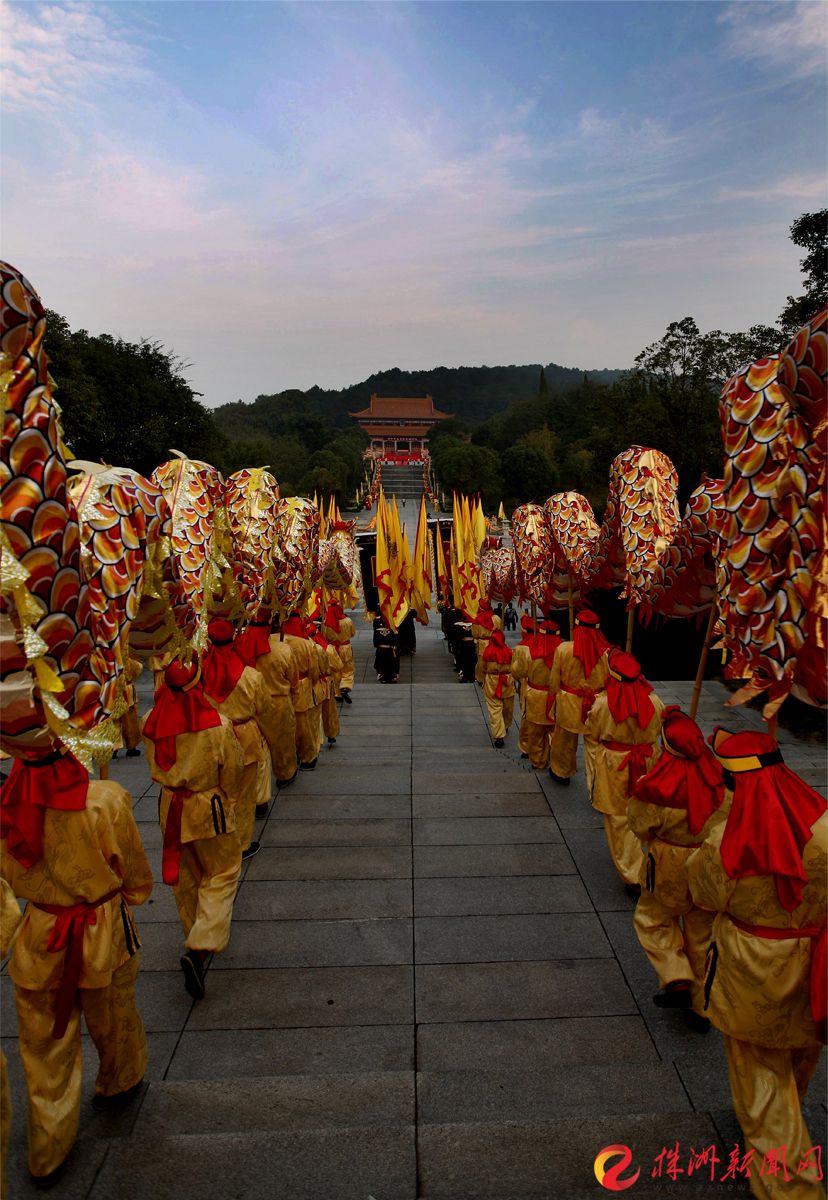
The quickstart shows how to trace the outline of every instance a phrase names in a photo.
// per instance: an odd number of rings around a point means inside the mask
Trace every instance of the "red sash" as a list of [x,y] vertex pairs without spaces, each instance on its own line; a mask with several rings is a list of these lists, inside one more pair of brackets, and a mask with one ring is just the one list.
[[554,724],[554,718],[552,710],[554,703],[554,696],[550,693],[547,685],[537,684],[527,681],[531,689],[547,692],[546,709],[546,714],[551,724]]
[[117,888],[94,902],[79,902],[73,905],[62,905],[31,902],[36,908],[57,917],[48,939],[46,949],[51,953],[66,951],[60,982],[57,992],[52,1038],[59,1039],[65,1034],[78,991],[83,962],[83,939],[86,926],[97,924],[96,909],[119,894],[121,889]]
[[560,690],[568,694],[581,697],[582,701],[581,710],[581,722],[585,722],[591,708],[596,698],[597,693],[586,688],[581,689],[574,688],[562,683]]
[[173,789],[164,832],[162,855],[162,878],[164,883],[174,887],[179,882],[181,853],[181,831],[184,800],[193,795],[192,791],[183,788]]
[[653,749],[653,745],[649,743],[633,744],[605,740],[600,743],[613,752],[625,753],[625,757],[617,768],[618,773],[629,766],[629,791],[632,792],[638,782],[647,772],[647,761]]

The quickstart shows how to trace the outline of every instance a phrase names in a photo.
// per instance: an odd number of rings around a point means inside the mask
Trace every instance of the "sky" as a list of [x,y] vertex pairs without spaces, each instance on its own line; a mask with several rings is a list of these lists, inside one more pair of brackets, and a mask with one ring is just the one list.
[[210,406],[294,387],[344,387],[385,369],[557,362],[580,369],[627,366],[674,321],[692,315],[702,329],[741,330],[774,322],[788,295],[801,293],[800,250],[788,240],[791,221],[826,205],[826,5],[822,0],[524,3],[417,3],[127,2],[115,3],[6,3],[2,10],[2,253],[75,328],[161,342],[187,363],[187,379]]

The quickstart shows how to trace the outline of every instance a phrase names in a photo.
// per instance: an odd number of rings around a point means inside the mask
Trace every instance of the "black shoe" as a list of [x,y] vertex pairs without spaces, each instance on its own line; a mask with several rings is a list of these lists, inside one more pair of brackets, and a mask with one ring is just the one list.
[[100,1112],[119,1112],[125,1108],[139,1095],[142,1088],[143,1080],[140,1080],[128,1089],[112,1095],[95,1094],[92,1098],[91,1103],[93,1110]]
[[692,998],[690,986],[682,987],[675,983],[671,983],[660,989],[653,997],[653,1003],[659,1008],[671,1008],[688,1009],[692,1007]]
[[337,739],[334,737],[328,737],[327,741],[329,746],[335,745]]
[[299,769],[304,770],[312,770],[316,768],[317,762],[317,757],[309,763],[299,763]]
[[48,1190],[55,1186],[60,1180],[64,1172],[68,1159],[68,1155],[61,1163],[50,1172],[42,1176],[35,1175],[30,1172],[30,1179],[35,1188],[42,1191]]
[[205,994],[203,958],[196,950],[189,950],[181,957],[180,962],[184,976],[185,990],[194,1000],[202,999]]
[[496,738],[494,741],[494,746],[497,748],[502,748],[504,745],[504,738]]
[[627,894],[632,898],[639,899],[641,895],[641,888],[640,884],[625,883],[624,888]]
[[347,704],[352,704],[352,699],[350,693],[350,689],[342,689],[341,696],[342,700]]
[[135,747],[136,748],[127,748],[125,754],[126,758],[136,757],[140,757],[140,752],[139,748]]
[[247,861],[256,855],[260,849],[260,843],[257,841],[252,841],[246,849],[242,851],[241,856],[242,862]]
[[269,801],[256,805],[255,816],[258,819],[262,819],[266,817],[269,811],[270,803]]
[[528,759],[529,755],[525,752],[521,752],[521,756],[520,754],[521,759]]
[[570,777],[561,777],[554,773],[550,767],[549,773],[552,780],[559,785],[566,787],[570,786]]
[[276,782],[279,789],[283,789],[291,785],[298,778],[298,766],[291,777],[285,780],[277,780]]
[[693,1031],[701,1034],[705,1034],[709,1033],[711,1023],[709,1019],[696,1013],[692,1008],[682,1009],[682,1017],[687,1027]]

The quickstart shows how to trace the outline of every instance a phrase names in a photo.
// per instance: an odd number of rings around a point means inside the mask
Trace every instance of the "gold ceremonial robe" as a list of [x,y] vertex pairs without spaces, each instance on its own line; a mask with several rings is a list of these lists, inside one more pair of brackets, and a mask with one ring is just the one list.
[[528,646],[518,646],[513,653],[511,671],[513,677],[520,681],[521,699],[521,708],[524,714],[521,730],[525,740],[525,748],[533,767],[537,769],[544,769],[549,765],[550,737],[554,723],[553,710],[553,698],[550,688],[551,668],[547,667],[543,658],[532,658]]
[[[696,903],[715,912],[705,987],[709,994],[708,1016],[724,1035],[734,1109],[744,1135],[746,1147],[753,1148],[758,1159],[751,1176],[751,1193],[761,1200],[787,1196],[799,1200],[823,1200],[825,1191],[812,1169],[796,1176],[797,1166],[811,1151],[811,1141],[800,1106],[822,1053],[809,1005],[812,938],[795,936],[777,941],[752,933],[736,924],[780,929],[817,928],[825,925],[828,882],[828,813],[824,813],[811,827],[811,837],[804,848],[803,863],[808,878],[801,904],[790,913],[779,902],[773,876],[754,876],[730,880],[720,858],[725,822],[716,823],[702,846],[691,856],[687,868],[691,893]],[[758,1171],[765,1152],[785,1145],[792,1182],[784,1184]]]
[[652,766],[657,755],[656,743],[661,731],[663,704],[654,693],[649,693],[655,712],[643,730],[634,717],[616,723],[610,711],[606,693],[602,692],[597,697],[586,720],[586,731],[589,741],[592,768],[587,777],[592,806],[604,815],[604,826],[611,855],[624,884],[639,883],[642,860],[640,843],[628,826],[627,811],[631,788],[631,772],[637,765],[639,778]]
[[591,786],[592,764],[592,751],[591,736],[587,732],[585,721],[595,697],[605,686],[608,673],[607,651],[601,655],[588,677],[585,677],[582,664],[574,655],[572,641],[566,641],[557,646],[550,681],[550,688],[554,696],[553,714],[555,723],[550,747],[550,770],[562,779],[574,776],[577,770],[576,759],[578,736],[584,735],[585,768],[588,786]]
[[[139,962],[139,943],[129,908],[144,902],[152,890],[152,876],[133,816],[130,793],[113,781],[91,781],[84,811],[45,810],[42,859],[27,870],[8,853],[6,842],[2,841],[2,872],[17,896],[28,901],[9,964],[9,973],[16,986],[19,1048],[28,1088],[28,1139],[29,1169],[35,1176],[47,1175],[63,1161],[74,1143],[79,1122],[81,1083],[81,1010],[101,1061],[95,1092],[110,1096],[129,1089],[143,1078],[147,1060],[147,1042],[134,994]],[[68,950],[50,952],[45,948],[59,916],[37,908],[38,904],[67,907],[94,903],[115,891],[115,895],[93,909],[95,921],[83,926],[82,961],[77,997],[63,1037],[52,1038],[58,991]]]

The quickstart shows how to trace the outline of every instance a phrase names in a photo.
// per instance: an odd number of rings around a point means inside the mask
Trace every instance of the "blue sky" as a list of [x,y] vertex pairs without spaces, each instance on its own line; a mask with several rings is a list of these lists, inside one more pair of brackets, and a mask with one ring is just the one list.
[[789,293],[800,292],[799,250],[788,241],[791,221],[826,204],[826,6],[821,0],[723,3],[307,3],[168,3],[6,3],[3,12],[3,253],[75,327],[160,340],[192,364],[187,377],[210,405],[293,387],[349,385],[377,369],[557,361],[575,367],[626,366],[673,321],[691,314],[702,328],[740,329],[774,320]]

